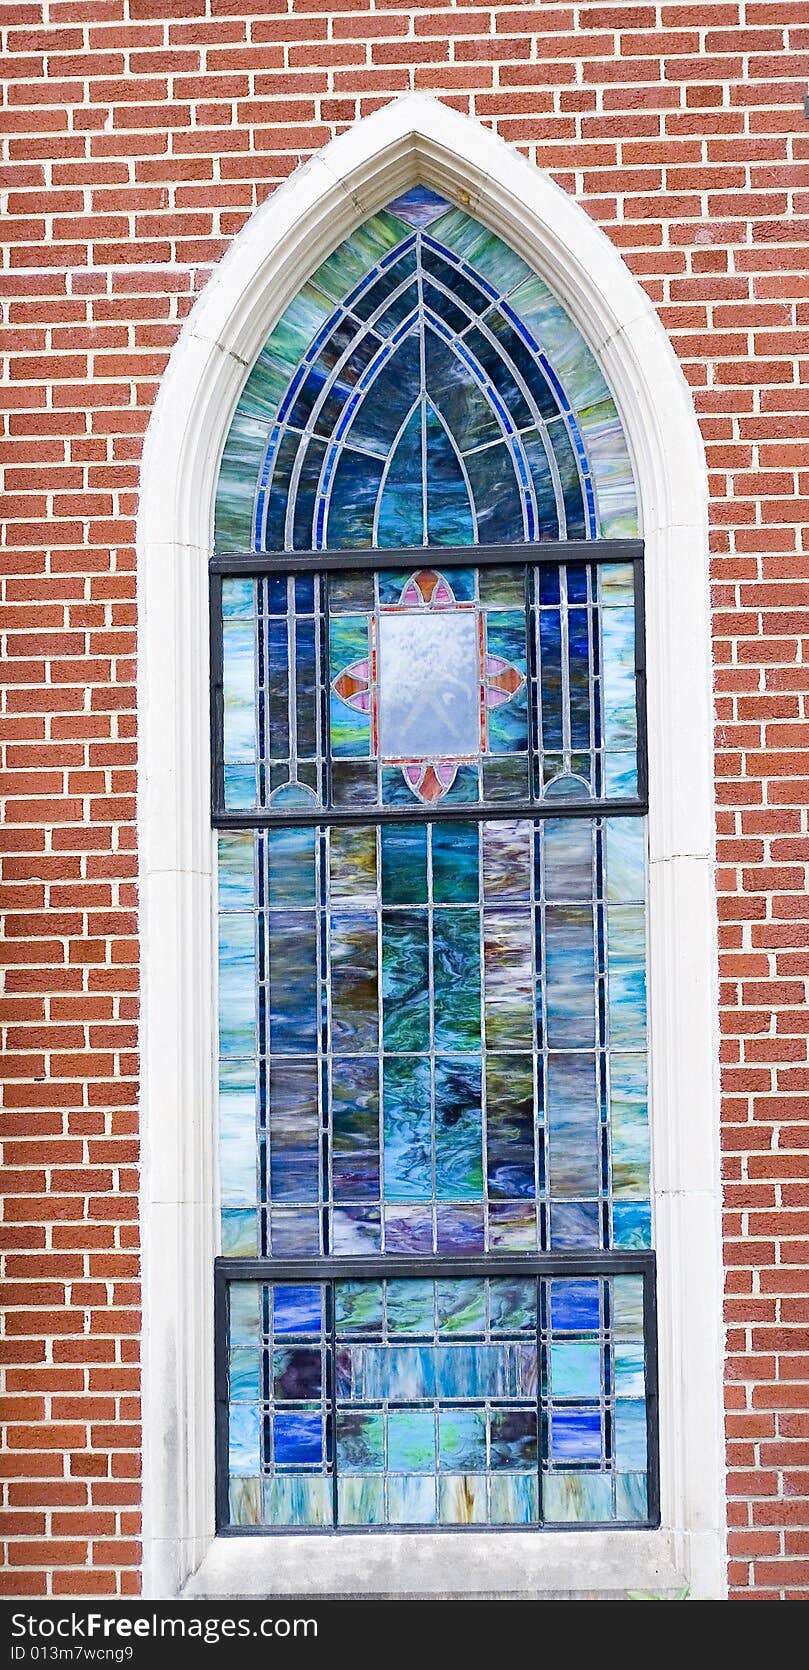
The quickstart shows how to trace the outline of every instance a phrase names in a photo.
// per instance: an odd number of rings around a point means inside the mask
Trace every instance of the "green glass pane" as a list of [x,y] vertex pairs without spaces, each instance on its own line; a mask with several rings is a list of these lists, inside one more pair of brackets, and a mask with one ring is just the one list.
[[336,1332],[354,1335],[374,1334],[381,1329],[383,1314],[383,1288],[380,1282],[355,1282],[345,1281],[337,1284],[335,1290]]

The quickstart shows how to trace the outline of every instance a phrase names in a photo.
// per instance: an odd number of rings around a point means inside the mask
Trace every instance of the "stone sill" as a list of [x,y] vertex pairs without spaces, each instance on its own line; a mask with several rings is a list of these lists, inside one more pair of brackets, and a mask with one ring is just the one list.
[[329,1536],[228,1536],[214,1539],[200,1565],[182,1589],[183,1599],[251,1600],[285,1596],[319,1599],[626,1599],[633,1591],[669,1599],[682,1594],[687,1582],[675,1562],[671,1532],[641,1531],[464,1533],[397,1533]]

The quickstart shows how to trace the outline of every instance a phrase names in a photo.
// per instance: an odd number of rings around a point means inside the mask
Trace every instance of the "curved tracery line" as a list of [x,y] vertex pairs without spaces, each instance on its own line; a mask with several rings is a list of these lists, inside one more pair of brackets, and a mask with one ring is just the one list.
[[[537,405],[535,398],[518,368],[507,351],[492,333],[486,322],[486,315],[474,314],[463,299],[451,292],[434,273],[430,278],[430,284],[467,315],[468,323],[462,332],[455,333],[459,341],[472,326],[479,328],[504,363],[508,372],[512,376],[530,409],[542,443],[552,480],[560,537],[564,537],[566,525],[566,511],[557,459],[547,429],[546,422]],[[492,312],[495,306],[502,312],[505,304],[502,300],[486,311]]]
[[551,380],[554,392],[563,405],[561,414],[566,420],[566,426],[574,444],[579,475],[588,511],[588,519],[591,537],[597,537],[598,530],[595,482],[583,438],[572,405],[567,396],[562,383],[547,356],[519,316],[504,297],[500,305],[504,315],[536,356],[543,369]]
[[[289,428],[274,433],[271,443],[276,449],[282,433],[299,434],[299,444],[295,462],[298,468],[295,480],[297,485],[303,460],[298,464],[301,449],[300,442],[318,439],[329,449],[334,445],[336,435],[342,432],[347,410],[353,413],[359,403],[358,390],[367,392],[375,378],[367,376],[370,369],[379,370],[408,333],[418,318],[418,311],[416,307],[390,338],[381,338],[366,324],[357,322],[359,328],[325,380],[323,387],[314,404],[305,428],[300,431]],[[329,437],[316,435],[315,426],[324,405],[346,364],[359,343],[367,339],[368,335],[376,337],[379,343],[377,355],[363,371],[347,397],[334,429]],[[341,309],[332,316],[331,336],[348,315]],[[266,512],[263,525],[257,532],[259,550],[264,548],[266,531]],[[285,527],[291,529],[289,506],[286,508]],[[413,282],[410,278],[396,294],[400,294]],[[287,491],[288,497],[292,497],[292,477]],[[268,505],[272,489],[271,483],[266,501]],[[314,369],[315,361],[308,369]]]
[[321,470],[315,497],[314,516],[313,549],[320,550],[326,547],[327,523],[331,486],[342,453],[349,445],[347,435],[362,402],[385,366],[418,323],[420,315],[417,308],[382,346],[375,359],[369,363],[344,407],[328,445]]
[[[301,441],[290,476],[287,511],[285,521],[285,543],[291,547],[298,484],[310,441],[317,440],[328,446],[333,437],[317,436],[316,423],[323,408],[342,372],[358,345],[370,335],[384,342],[374,327],[417,280],[415,268],[379,305],[366,320],[359,320],[352,312],[348,297],[331,319],[331,328],[322,347],[328,342],[341,322],[351,319],[357,326],[357,330],[341,356],[335,363],[314,403],[304,428],[300,431]],[[391,253],[399,258],[408,253],[415,243],[415,239],[405,241]],[[364,281],[352,294],[351,303],[355,302],[363,291],[373,287]],[[317,368],[317,359],[309,364],[307,377]],[[373,282],[377,282],[378,274],[373,274]],[[306,377],[299,392],[305,387]]]
[[[327,531],[327,510],[331,487],[339,458],[344,448],[352,446],[349,431],[360,405],[360,393],[366,394],[390,357],[393,350],[420,322],[420,314],[415,310],[393,336],[383,343],[376,357],[366,368],[341,413],[323,462],[316,496],[315,525],[313,542],[315,550],[325,548]],[[524,505],[526,494],[530,494],[535,529],[539,522],[531,473],[519,432],[502,398],[498,396],[495,404],[490,399],[490,380],[468,347],[459,357],[463,359],[484,396],[492,407],[501,429],[501,439],[508,443],[513,462],[520,460],[515,472]],[[454,339],[440,320],[426,306],[423,312],[424,323],[429,324],[452,351],[456,352]],[[531,538],[526,519],[524,511],[524,536]]]
[[500,422],[503,439],[507,442],[512,458],[523,508],[524,535],[530,543],[540,528],[532,474],[524,448],[522,437],[505,401],[473,353],[461,340],[447,333],[444,323],[425,306],[425,322],[468,368]]

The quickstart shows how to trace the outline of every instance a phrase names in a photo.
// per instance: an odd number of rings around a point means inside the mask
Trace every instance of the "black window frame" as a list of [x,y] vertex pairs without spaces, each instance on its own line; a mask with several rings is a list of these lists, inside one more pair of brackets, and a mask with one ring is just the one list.
[[[408,1258],[387,1254],[368,1257],[323,1255],[305,1259],[216,1257],[214,1265],[215,1448],[216,1534],[227,1536],[349,1535],[442,1534],[464,1530],[493,1533],[656,1529],[660,1523],[656,1254],[652,1249],[577,1251],[517,1255],[491,1253],[470,1257],[435,1253]],[[343,826],[461,819],[469,823],[495,819],[645,817],[648,811],[648,762],[646,700],[644,548],[642,539],[593,539],[453,547],[433,546],[273,552],[217,551],[209,558],[211,819],[213,830],[264,829],[287,826]],[[622,1525],[613,1521],[493,1526],[341,1526],[336,1519],[331,1527],[232,1525],[228,1509],[228,1406],[229,1289],[236,1282],[335,1284],[339,1280],[432,1279],[472,1276],[603,1276],[639,1273],[643,1279],[643,1330],[647,1437],[647,1518]],[[222,584],[224,579],[369,570],[583,564],[632,563],[634,585],[638,795],[634,797],[543,801],[535,799],[449,804],[307,808],[227,810],[224,795],[223,721],[224,717]],[[542,1345],[538,1335],[539,1365],[537,1407],[542,1416]],[[336,1393],[330,1390],[332,1434],[336,1424]],[[336,1502],[336,1447],[333,1436],[333,1477]],[[543,1472],[539,1457],[540,1501]]]

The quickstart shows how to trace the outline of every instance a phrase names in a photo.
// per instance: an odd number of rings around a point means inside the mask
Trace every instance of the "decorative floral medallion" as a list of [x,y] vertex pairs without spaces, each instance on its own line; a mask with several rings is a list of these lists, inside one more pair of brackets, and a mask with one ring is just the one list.
[[395,605],[382,605],[371,620],[370,654],[345,666],[332,681],[333,693],[348,706],[369,714],[382,762],[399,766],[409,790],[422,802],[435,803],[452,788],[459,766],[487,751],[487,712],[511,702],[524,686],[526,678],[517,666],[487,650],[484,614],[475,602],[459,602],[446,575],[427,567],[410,575]]

